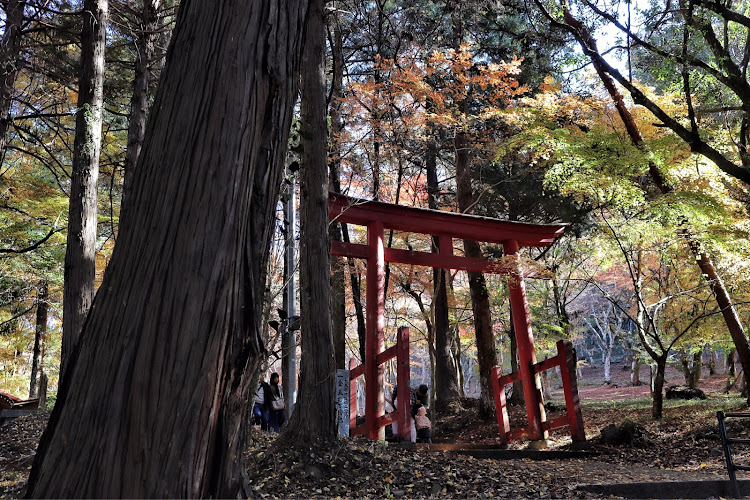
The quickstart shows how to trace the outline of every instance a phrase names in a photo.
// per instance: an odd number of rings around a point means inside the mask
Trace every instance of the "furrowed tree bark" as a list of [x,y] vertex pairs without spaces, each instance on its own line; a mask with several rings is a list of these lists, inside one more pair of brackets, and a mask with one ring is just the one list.
[[29,394],[29,399],[38,397],[39,393],[39,385],[43,372],[43,363],[47,330],[48,310],[48,284],[44,280],[38,287],[35,339],[33,353]]
[[[494,418],[495,412],[491,375],[492,368],[497,365],[489,297],[483,273],[468,272],[469,284],[473,312],[480,380],[480,395],[479,416],[484,419]],[[456,162],[457,197],[460,213],[471,213],[474,199],[471,183],[471,168],[468,137],[464,131],[458,130],[454,142]],[[452,0],[454,4],[453,17],[453,49],[458,51],[463,40],[462,9],[462,0]],[[467,258],[483,258],[480,246],[476,241],[464,240],[464,253]],[[467,111],[467,103],[463,102],[459,104],[465,114]]]
[[[687,219],[680,224],[679,232],[685,239],[718,304],[737,351],[739,359],[745,373],[750,373],[750,343],[733,302],[722,279],[718,274],[711,259],[695,236],[689,229]],[[566,28],[576,37],[585,54],[589,57],[602,82],[610,95],[623,122],[631,140],[636,147],[646,150],[646,145],[635,121],[615,85],[609,70],[599,52],[595,40],[586,26],[572,15],[565,0],[562,3]],[[662,194],[672,193],[673,189],[663,176],[654,162],[649,161],[649,173],[655,184]]]
[[304,439],[331,438],[336,435],[335,416],[335,371],[334,348],[330,318],[330,276],[328,226],[328,199],[325,52],[324,0],[310,0],[301,77],[301,118],[300,143],[302,150],[300,177],[300,204],[301,222],[300,245],[300,295],[302,352],[299,396],[286,433],[288,438]]
[[[332,77],[332,98],[329,108],[329,114],[331,122],[329,160],[329,182],[330,190],[339,193],[341,189],[340,182],[340,145],[339,138],[343,128],[343,118],[341,114],[341,100],[343,96],[343,76],[344,66],[342,33],[335,14],[330,14],[329,18],[330,22],[330,40],[333,64]],[[333,338],[335,350],[335,363],[337,369],[346,369],[346,293],[345,278],[346,258],[331,256],[331,318]],[[331,221],[329,225],[329,237],[331,241],[344,241],[340,222]]]
[[21,47],[23,15],[26,2],[17,0],[9,0],[4,4],[5,16],[5,27],[0,46],[0,54],[2,66],[0,78],[0,161],[4,160],[7,142],[7,134],[10,123],[10,112],[16,80],[18,73]]
[[105,42],[108,17],[108,0],[85,0],[81,14],[83,22],[81,38],[81,66],[80,70],[72,171],[71,176],[67,241],[64,268],[63,331],[60,374],[64,373],[79,341],[82,328],[95,294],[97,218],[99,159],[101,144]]
[[308,2],[271,0],[206,2],[183,0],[133,182],[131,208],[123,215],[118,242],[68,370],[64,373],[58,400],[36,454],[26,493],[30,497],[249,497],[243,457],[249,401],[254,392],[253,382],[263,349],[261,327],[266,267],[289,131],[299,80],[299,62]]
[[158,13],[162,3],[162,0],[143,0],[143,9],[141,13],[141,21],[136,38],[136,50],[135,73],[133,83],[133,92],[129,117],[127,147],[124,163],[123,196],[123,201],[129,197],[133,172],[137,165],[138,156],[142,147],[145,132],[151,74],[150,66],[154,58],[156,43],[160,35],[159,30],[160,19]]

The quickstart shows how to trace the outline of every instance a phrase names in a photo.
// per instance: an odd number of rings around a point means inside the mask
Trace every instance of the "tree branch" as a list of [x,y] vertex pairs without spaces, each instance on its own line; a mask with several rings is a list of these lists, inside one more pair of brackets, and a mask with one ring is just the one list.
[[53,227],[45,237],[29,246],[25,248],[20,249],[4,248],[6,249],[0,248],[0,254],[20,254],[29,252],[34,250],[46,242],[51,236],[57,232],[61,232],[65,228],[60,228],[58,229]]

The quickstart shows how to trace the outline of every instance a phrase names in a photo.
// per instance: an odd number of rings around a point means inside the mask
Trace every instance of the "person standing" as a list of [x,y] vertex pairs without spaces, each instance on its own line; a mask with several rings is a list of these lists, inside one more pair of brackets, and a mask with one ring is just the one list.
[[[417,431],[415,425],[415,421],[419,408],[423,406],[427,406],[429,401],[428,394],[429,389],[427,385],[421,384],[417,389],[413,388],[410,388],[410,416],[411,414],[410,425],[411,429],[410,435],[412,443],[417,441]],[[394,408],[397,408],[397,396],[398,386],[393,386],[392,399]],[[398,428],[396,422],[392,426],[394,435],[398,432]]]
[[274,372],[271,376],[269,385],[270,389],[270,411],[269,426],[273,431],[278,433],[282,424],[286,421],[285,403],[280,384],[280,379],[279,374]]
[[264,375],[261,375],[259,387],[254,399],[253,414],[254,424],[260,426],[260,429],[265,431],[268,430],[270,415],[271,388],[268,383],[265,382]]
[[415,426],[415,421],[420,407],[426,407],[429,401],[428,394],[428,386],[422,383],[417,389],[411,388],[410,390],[411,422],[411,442],[417,442],[417,430]]

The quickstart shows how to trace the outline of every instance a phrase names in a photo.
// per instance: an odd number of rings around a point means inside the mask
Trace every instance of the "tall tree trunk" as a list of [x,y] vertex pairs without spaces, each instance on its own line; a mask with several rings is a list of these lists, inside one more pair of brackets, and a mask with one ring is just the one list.
[[330,312],[330,245],[328,237],[328,197],[325,56],[324,0],[310,0],[301,79],[301,118],[300,143],[302,151],[300,177],[300,299],[302,356],[300,366],[300,384],[299,395],[287,432],[288,436],[305,439],[334,437],[336,433],[335,410],[335,364]]
[[[468,272],[475,331],[480,380],[480,394],[479,417],[489,419],[494,417],[494,399],[491,378],[491,370],[497,363],[489,298],[485,278],[482,273]],[[475,201],[471,184],[471,167],[468,136],[464,130],[458,130],[454,140],[457,186],[457,197],[459,210],[463,213],[471,213]],[[455,5],[452,14],[453,36],[453,49],[458,51],[463,40],[462,9],[462,0],[450,0]],[[464,253],[467,258],[483,258],[480,246],[476,241],[464,240]],[[467,113],[467,103],[463,102],[458,104],[463,113]]]
[[5,25],[0,47],[1,66],[0,85],[0,163],[4,160],[7,142],[7,135],[10,124],[10,112],[16,80],[19,71],[21,46],[23,16],[26,1],[8,0],[3,5],[5,12]]
[[[340,145],[339,138],[343,128],[343,118],[341,114],[341,101],[343,97],[343,75],[344,67],[342,34],[335,15],[330,15],[332,25],[331,48],[333,62],[332,95],[329,111],[331,126],[329,142],[330,146],[329,156],[329,181],[330,189],[337,193],[341,191],[340,182]],[[347,368],[346,363],[346,297],[345,274],[346,261],[344,257],[337,257],[331,256],[331,318],[336,367],[341,370]],[[329,227],[329,237],[331,241],[343,241],[341,224],[337,222],[330,222]]]
[[702,373],[702,359],[703,351],[701,350],[694,353],[693,357],[693,361],[691,377],[691,383],[690,387],[694,389],[698,388],[700,381]]
[[462,350],[460,342],[460,337],[458,327],[458,325],[454,325],[455,333],[452,337],[454,341],[452,348],[453,361],[457,374],[457,385],[459,392],[459,398],[465,398],[464,389],[466,383],[463,371],[463,366],[461,362],[462,356]]
[[[450,336],[451,332],[449,317],[449,306],[447,288],[447,270],[439,268],[433,268],[433,296],[432,312],[434,319],[434,327],[430,333],[434,337],[435,371],[435,381],[434,392],[437,406],[440,411],[446,409],[448,405],[459,397],[457,374],[452,361],[451,342]],[[435,210],[439,209],[439,188],[437,174],[437,152],[435,143],[429,140],[426,151],[426,170],[429,208]],[[433,247],[436,252],[440,252],[440,243],[437,237],[433,237]]]
[[727,354],[726,358],[727,368],[726,372],[727,374],[727,378],[725,388],[725,392],[729,393],[733,385],[735,384],[736,374],[735,353],[736,353],[735,349],[730,349]]
[[656,360],[656,370],[652,384],[652,395],[653,399],[652,408],[652,419],[662,419],[663,401],[663,389],[667,357],[666,354]]
[[[750,372],[750,345],[737,311],[722,279],[718,274],[709,255],[705,252],[701,244],[689,228],[688,220],[680,222],[678,233],[684,237],[702,273],[706,279],[718,304],[737,351],[739,359],[746,374]],[[647,148],[636,122],[628,109],[611,76],[606,70],[604,61],[599,53],[595,40],[586,26],[573,16],[568,7],[567,0],[562,0],[565,24],[578,41],[583,51],[590,59],[601,80],[611,97],[633,144],[640,149],[646,150]],[[673,188],[664,177],[655,162],[649,160],[649,175],[662,194],[672,193]]]
[[609,385],[612,383],[611,374],[611,363],[612,349],[605,349],[604,352],[604,384]]
[[632,386],[640,386],[642,383],[640,379],[640,370],[642,363],[639,357],[634,353],[631,365],[631,371],[630,380]]
[[567,311],[566,301],[562,291],[557,280],[557,265],[555,265],[552,270],[554,274],[552,281],[552,287],[554,304],[558,325],[563,329],[564,337],[568,339],[571,338],[571,325],[569,313]]
[[690,367],[689,361],[686,352],[682,352],[680,356],[680,362],[682,367],[683,375],[685,386],[690,386],[692,382],[692,373]]
[[134,177],[131,207],[121,221],[120,236],[79,343],[65,372],[55,407],[36,454],[28,485],[28,497],[248,497],[251,493],[245,479],[244,454],[248,408],[263,350],[261,328],[266,269],[281,178],[298,83],[301,35],[305,30],[307,2],[270,0],[207,2],[183,0],[164,71],[147,126],[146,137]]
[[445,283],[447,277],[446,269],[433,268],[433,277],[435,289],[433,298],[435,315],[434,322],[435,352],[435,391],[437,410],[442,411],[459,398],[457,375],[451,349],[451,330],[448,315],[443,313],[448,311],[448,304],[447,287]]
[[[354,305],[356,321],[357,334],[359,346],[360,359],[364,364],[365,360],[366,332],[366,322],[362,297],[361,280],[361,274],[357,269],[355,265],[351,260],[347,259],[347,264],[349,271],[350,281],[352,293],[352,300]],[[347,224],[341,224],[343,242],[349,243],[350,239]]]
[[44,373],[43,367],[43,363],[47,330],[48,308],[48,285],[46,281],[43,281],[38,288],[36,322],[34,348],[33,353],[29,394],[29,398],[36,398],[39,394],[39,386],[41,378]]
[[108,0],[85,0],[81,14],[83,22],[81,38],[81,61],[70,193],[67,241],[64,268],[63,331],[60,374],[64,374],[80,338],[82,328],[95,294],[97,215],[99,160],[101,142],[105,41],[108,18]]
[[160,21],[158,13],[163,0],[143,0],[143,8],[136,38],[136,60],[128,128],[127,148],[124,162],[123,197],[123,205],[130,193],[133,172],[136,167],[138,156],[142,147],[145,132],[151,74],[150,66],[154,58],[155,48],[159,35],[159,27]]
[[[297,263],[295,248],[296,216],[296,190],[294,173],[287,170],[287,177],[282,185],[286,192],[282,199],[284,222],[285,227],[283,276],[285,285],[283,289],[283,309],[286,313],[288,319],[282,322],[279,332],[281,339],[282,388],[286,403],[287,415],[292,415],[295,400],[295,394],[297,387],[297,357],[296,353],[297,347],[296,332],[292,330],[291,318],[297,314],[296,303],[296,278],[295,274]],[[264,313],[270,313],[271,305],[270,297],[266,297]]]

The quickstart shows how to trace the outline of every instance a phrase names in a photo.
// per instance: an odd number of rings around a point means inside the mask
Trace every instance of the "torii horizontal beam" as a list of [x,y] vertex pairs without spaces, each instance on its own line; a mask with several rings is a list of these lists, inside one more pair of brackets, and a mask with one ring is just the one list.
[[[388,262],[424,266],[436,268],[453,269],[488,274],[498,274],[507,275],[517,271],[513,264],[497,260],[473,258],[444,253],[444,249],[452,247],[441,242],[440,253],[436,253],[390,248],[384,248],[384,261]],[[368,245],[331,241],[331,255],[362,259],[368,259]],[[538,277],[534,269],[528,269],[523,273],[523,277]]]
[[500,220],[486,217],[397,205],[348,197],[337,193],[329,193],[329,220],[366,226],[371,222],[381,222],[385,229],[433,235],[450,235],[455,238],[499,244],[511,240],[517,241],[520,247],[546,247],[565,231],[566,224],[535,224]]

